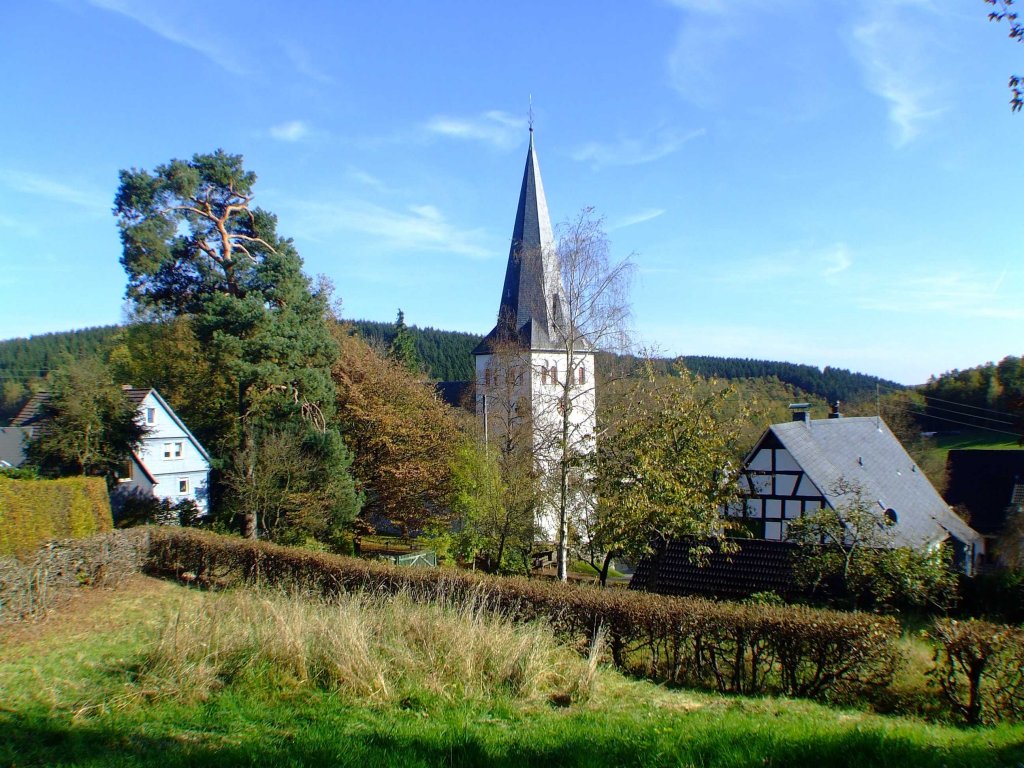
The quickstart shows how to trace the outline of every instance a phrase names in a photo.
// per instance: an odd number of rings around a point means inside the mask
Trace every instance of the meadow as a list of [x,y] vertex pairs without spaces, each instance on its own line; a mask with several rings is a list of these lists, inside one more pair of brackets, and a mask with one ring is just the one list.
[[[138,575],[116,589],[78,590],[75,599],[40,622],[5,625],[0,634],[0,764],[76,766],[333,765],[373,766],[484,765],[917,766],[1019,766],[1024,760],[1024,725],[969,729],[947,724],[783,698],[728,696],[668,688],[628,678],[559,644],[545,623],[516,625],[467,605],[423,605],[398,597],[353,595],[326,602],[309,596],[237,590],[205,592]],[[913,674],[907,681],[908,695],[928,696]]]

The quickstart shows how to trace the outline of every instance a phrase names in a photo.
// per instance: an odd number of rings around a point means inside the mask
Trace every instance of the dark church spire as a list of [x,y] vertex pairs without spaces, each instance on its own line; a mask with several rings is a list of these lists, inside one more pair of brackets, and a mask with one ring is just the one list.
[[557,346],[558,329],[563,315],[563,299],[558,259],[535,147],[533,129],[531,124],[529,145],[513,232],[496,327],[474,352],[483,355],[491,351],[491,342],[497,339],[510,341],[517,338],[520,343],[532,349],[550,349]]

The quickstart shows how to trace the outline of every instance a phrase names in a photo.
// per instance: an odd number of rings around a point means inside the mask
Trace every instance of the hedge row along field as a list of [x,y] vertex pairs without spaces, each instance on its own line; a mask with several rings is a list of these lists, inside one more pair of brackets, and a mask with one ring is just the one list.
[[[140,527],[47,544],[30,558],[0,557],[0,622],[38,615],[52,607],[56,595],[68,596],[70,587],[90,585],[111,586],[142,570],[211,588],[233,586],[274,586],[329,598],[344,593],[362,593],[370,598],[401,594],[416,600],[465,609],[495,611],[513,620],[541,619],[584,652],[599,646],[621,670],[659,680],[729,692],[776,693],[823,699],[846,699],[889,685],[899,660],[899,628],[894,619],[797,607],[751,606],[487,576],[452,570],[409,569],[178,528]],[[935,655],[931,678],[950,712],[971,724],[1024,720],[1024,628],[982,622],[940,619],[930,629]]]
[[18,480],[0,476],[0,555],[25,554],[37,549],[44,542],[56,539],[80,538],[112,529],[111,507],[105,481],[97,477],[75,477],[52,480]]
[[772,693],[822,699],[849,699],[890,683],[897,664],[900,627],[893,618],[804,608],[737,605],[614,590],[589,589],[545,581],[493,577],[451,570],[411,569],[183,529],[155,529],[151,541],[149,566],[158,573],[214,586],[238,583],[301,589],[326,597],[349,592],[404,593],[416,600],[457,604],[474,603],[518,621],[547,620],[556,632],[581,649],[591,646],[600,635],[610,648],[611,660],[622,670],[654,679],[739,693]]

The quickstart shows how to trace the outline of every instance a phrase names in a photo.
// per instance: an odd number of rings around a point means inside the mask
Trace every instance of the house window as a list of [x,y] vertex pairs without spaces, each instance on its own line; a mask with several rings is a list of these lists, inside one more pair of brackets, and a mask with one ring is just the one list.
[[147,407],[145,410],[145,421],[147,425],[151,425],[155,424],[155,413],[156,409],[152,407]]
[[189,494],[189,480],[186,476],[186,478],[178,478],[178,494]]
[[166,460],[172,458],[172,443],[167,442],[163,444],[163,458]]
[[552,365],[550,371],[551,384],[558,384],[558,370],[557,365]]
[[586,383],[586,370],[584,366],[580,366],[578,370],[578,383],[582,385]]
[[541,370],[541,383],[546,385],[548,383],[549,371],[548,366],[543,366]]
[[165,460],[178,459],[182,458],[183,454],[183,442],[178,441],[176,442],[167,442],[163,444],[163,456]]
[[118,471],[117,477],[120,482],[127,482],[133,479],[133,461],[130,459],[123,463]]

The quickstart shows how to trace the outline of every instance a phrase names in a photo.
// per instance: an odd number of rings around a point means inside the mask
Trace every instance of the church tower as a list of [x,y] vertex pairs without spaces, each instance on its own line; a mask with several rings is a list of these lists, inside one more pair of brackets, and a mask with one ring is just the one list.
[[[506,452],[529,450],[537,467],[550,486],[566,447],[574,453],[588,453],[594,446],[596,404],[593,349],[575,327],[572,297],[565,292],[531,127],[530,138],[496,325],[474,350],[476,374],[476,413],[482,421],[488,446]],[[553,541],[557,537],[559,516],[550,502],[543,503],[536,519],[545,536]],[[558,494],[544,493],[546,500]],[[576,499],[574,507],[587,501]]]

